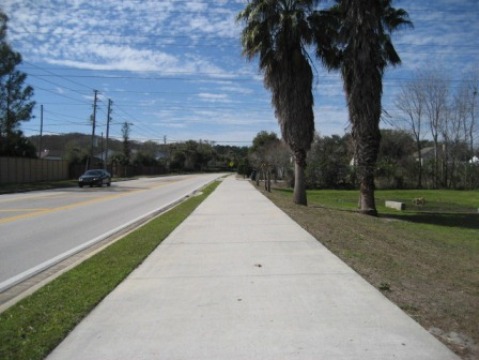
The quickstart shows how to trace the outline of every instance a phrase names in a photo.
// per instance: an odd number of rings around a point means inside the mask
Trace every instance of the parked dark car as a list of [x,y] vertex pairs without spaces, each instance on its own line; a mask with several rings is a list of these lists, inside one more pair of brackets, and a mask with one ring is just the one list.
[[111,183],[111,177],[110,173],[105,170],[101,169],[93,169],[91,170],[87,170],[84,174],[79,177],[78,183],[79,187],[83,187],[84,185],[88,185],[91,187],[95,185],[100,186],[104,184],[110,187]]

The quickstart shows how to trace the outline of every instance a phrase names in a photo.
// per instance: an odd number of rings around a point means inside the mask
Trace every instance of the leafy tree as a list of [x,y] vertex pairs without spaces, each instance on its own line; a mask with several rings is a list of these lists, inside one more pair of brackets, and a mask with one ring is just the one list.
[[247,177],[251,174],[252,169],[248,159],[246,156],[245,158],[243,158],[239,159],[237,169],[238,174]]
[[16,70],[17,66],[22,62],[22,58],[20,54],[12,50],[6,39],[8,17],[0,11],[0,155],[21,156],[35,156],[35,150],[32,154],[32,144],[25,140],[22,132],[19,128],[21,122],[31,120],[31,115],[35,102],[30,100],[33,95],[33,88],[30,86],[25,86],[26,74]]
[[335,135],[322,137],[316,134],[311,150],[308,155],[308,161],[309,165],[307,171],[308,186],[312,188],[339,188],[350,187],[350,173],[349,166],[352,156],[349,144],[351,135],[347,134],[342,137]]
[[154,166],[159,164],[157,158],[160,151],[160,144],[153,141],[145,141],[141,146],[136,155],[134,162],[141,165],[148,166]]
[[280,125],[282,136],[294,154],[295,166],[295,180],[293,201],[298,204],[307,205],[305,178],[306,156],[313,140],[314,132],[314,123],[312,85],[313,75],[306,48],[313,44],[313,32],[310,20],[315,11],[314,8],[318,1],[312,0],[251,0],[238,15],[237,20],[244,21],[245,26],[242,32],[243,55],[250,60],[255,56],[259,56],[259,66],[264,74],[264,86],[272,92],[272,103],[275,109],[275,114]]
[[170,170],[174,172],[177,171],[183,171],[185,167],[185,163],[186,157],[184,152],[180,150],[175,146],[173,147],[172,148],[172,153],[170,165]]
[[124,122],[121,129],[123,142],[123,150],[122,165],[128,165],[130,162],[131,151],[130,136],[130,126],[131,124],[127,122]]
[[389,65],[395,65],[400,64],[400,58],[393,46],[390,35],[394,31],[404,26],[412,26],[407,12],[401,9],[392,8],[392,0],[336,0],[336,4],[330,11],[325,13],[326,18],[336,20],[322,22],[332,27],[327,31],[322,32],[331,35],[332,50],[325,57],[323,48],[319,48],[317,54],[329,68],[339,68],[343,79],[355,147],[355,157],[357,165],[357,174],[360,184],[360,211],[365,214],[377,215],[374,194],[374,173],[380,142],[380,135],[379,124],[381,116],[382,80],[385,68]]
[[257,181],[260,174],[265,181],[265,187],[268,192],[271,188],[270,180],[273,173],[276,180],[279,175],[283,175],[285,169],[288,165],[290,154],[284,143],[280,140],[274,132],[269,133],[265,131],[260,131],[253,140],[253,144],[250,150],[249,158],[251,163],[257,172]]
[[378,154],[377,167],[377,177],[385,178],[387,187],[391,187],[402,188],[404,185],[404,179],[406,170],[409,166],[410,160],[415,148],[415,143],[413,138],[408,131],[394,130],[386,129],[388,130],[381,130],[381,141]]
[[250,148],[250,152],[254,153],[263,151],[266,148],[272,143],[276,143],[280,141],[276,133],[272,132],[268,133],[267,131],[260,131],[255,137],[252,142],[252,147]]
[[[268,157],[269,150],[272,146],[280,141],[277,136],[274,132],[269,133],[265,131],[262,131],[257,134],[253,140],[250,150],[248,158],[255,170],[255,178],[258,185],[259,183],[260,177],[266,181],[268,177],[267,174],[268,169],[271,165]],[[265,185],[267,187],[266,182]]]
[[136,154],[133,161],[133,165],[148,166],[157,166],[159,163],[153,155],[147,152],[141,150],[136,153]]

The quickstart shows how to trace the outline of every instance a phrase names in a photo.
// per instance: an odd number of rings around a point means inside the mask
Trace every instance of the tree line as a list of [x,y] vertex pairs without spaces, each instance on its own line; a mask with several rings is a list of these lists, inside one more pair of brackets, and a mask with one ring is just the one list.
[[[434,159],[433,154],[434,144],[433,140],[421,139],[420,150],[428,150],[428,156],[422,158],[422,166],[420,162],[420,152],[417,151],[415,138],[411,132],[404,129],[382,129],[377,161],[374,169],[375,187],[383,189],[410,189],[417,188],[418,170],[421,165],[423,172],[422,188],[435,189]],[[351,134],[324,136],[316,133],[307,157],[308,165],[305,170],[305,185],[307,189],[357,189],[359,185],[357,174],[357,167],[354,160],[354,144]],[[294,171],[292,163],[292,155],[287,145],[273,132],[262,131],[253,139],[253,144],[249,149],[247,161],[250,170],[246,174],[256,181],[265,180],[264,185],[267,191],[271,187],[269,183],[278,180],[284,181],[290,186],[294,186]],[[452,161],[451,156],[447,157],[442,151],[439,157],[440,169],[455,162],[455,171],[449,171],[449,181],[445,184],[440,183],[442,188],[455,189],[479,189],[479,162],[474,162],[468,157],[460,157]]]
[[[106,150],[106,140],[100,136],[95,137],[93,146],[94,154],[91,166],[97,168],[104,168],[111,169],[117,165],[132,167],[155,167],[157,173],[176,173],[210,171],[236,171],[243,159],[247,157],[248,147],[227,146],[208,141],[197,141],[191,140],[183,142],[169,143],[160,143],[153,141],[140,141],[130,139],[126,130],[122,139],[110,139],[108,143],[108,157]],[[41,141],[38,135],[26,138],[33,145],[41,144],[45,151],[42,157],[54,156],[67,161],[70,165],[85,168],[90,161],[92,141],[90,134],[71,133],[59,135],[43,135]]]

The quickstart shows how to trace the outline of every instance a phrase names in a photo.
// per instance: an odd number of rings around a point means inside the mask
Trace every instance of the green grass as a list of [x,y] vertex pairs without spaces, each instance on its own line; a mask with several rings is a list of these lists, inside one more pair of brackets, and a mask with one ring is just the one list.
[[[406,211],[419,211],[424,212],[428,211],[437,212],[476,212],[479,207],[479,191],[432,190],[378,190],[375,192],[376,204],[379,212],[385,212],[390,213],[395,211],[384,206],[386,200],[403,202],[406,206]],[[359,194],[357,190],[314,190],[308,192],[308,198],[309,204],[334,208],[355,210],[357,207]],[[413,199],[423,197],[426,201],[425,206],[417,206],[413,204]],[[292,190],[284,190],[283,191],[289,192]]]
[[214,182],[205,188],[202,194],[191,198],[118,241],[73,269],[48,284],[27,298],[18,303],[0,315],[0,359],[42,359],[54,349],[79,322],[156,248],[217,186],[219,182]]
[[[375,192],[376,205],[381,217],[387,217],[393,219],[398,219],[423,224],[437,225],[441,227],[459,228],[479,230],[479,191],[432,190],[379,190]],[[321,207],[329,209],[355,211],[357,210],[359,194],[357,190],[310,190],[308,194],[308,203],[310,207]],[[406,211],[398,211],[384,206],[386,200],[403,202],[406,206]],[[417,206],[413,204],[413,199],[423,197],[426,201],[424,206]],[[277,189],[286,196],[292,196],[292,189]]]

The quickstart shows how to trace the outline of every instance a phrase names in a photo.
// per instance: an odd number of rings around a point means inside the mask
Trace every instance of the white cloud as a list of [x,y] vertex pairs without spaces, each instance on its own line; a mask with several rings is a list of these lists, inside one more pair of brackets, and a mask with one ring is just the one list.
[[[114,117],[117,122],[135,120],[146,134],[149,127],[160,137],[170,133],[172,138],[235,138],[234,133],[254,137],[259,130],[279,131],[271,104],[271,94],[263,87],[263,76],[259,71],[257,58],[249,62],[241,56],[239,34],[241,25],[234,21],[237,12],[244,7],[246,0],[157,1],[115,0],[94,1],[88,0],[54,1],[50,0],[5,0],[1,6],[9,16],[9,39],[15,49],[21,53],[32,84],[38,84],[35,101],[48,104],[47,108],[63,104],[65,108],[56,111],[63,114],[74,113],[78,117],[88,119],[91,113],[92,89],[98,89],[104,97],[112,97],[114,101]],[[406,29],[393,34],[393,40],[403,61],[402,66],[387,69],[385,73],[383,107],[393,114],[393,98],[402,81],[412,78],[417,68],[442,66],[453,79],[459,79],[464,72],[477,69],[479,52],[476,45],[479,34],[477,24],[478,0],[427,0],[421,1],[404,0],[395,3],[410,12],[415,29]],[[337,73],[327,73],[317,61],[315,67],[315,103],[316,129],[325,135],[343,132],[348,125],[347,112],[341,78]],[[99,105],[100,114],[104,116],[106,100]],[[57,97],[63,92],[67,96]]]
[[217,103],[217,102],[222,103],[231,103],[231,100],[227,94],[223,94],[205,93],[201,93],[197,95],[202,101]]

